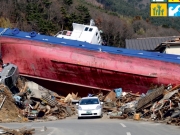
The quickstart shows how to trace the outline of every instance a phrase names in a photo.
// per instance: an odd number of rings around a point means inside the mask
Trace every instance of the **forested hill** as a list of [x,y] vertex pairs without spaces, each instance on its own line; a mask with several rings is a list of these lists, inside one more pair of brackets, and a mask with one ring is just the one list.
[[107,10],[109,10],[120,13],[121,14],[128,16],[136,16],[149,17],[149,6],[150,0],[146,1],[148,0],[98,0],[96,1],[102,4],[103,4],[104,8]]
[[[30,31],[34,30],[42,34],[55,35],[59,31],[63,29],[67,29],[71,30],[73,22],[85,24],[89,24],[91,18],[95,20],[96,24],[103,32],[102,36],[105,41],[110,45],[121,47],[124,47],[126,37],[127,38],[147,37],[162,36],[170,36],[179,35],[178,27],[168,28],[166,27],[171,25],[167,25],[166,22],[161,23],[161,19],[155,23],[154,19],[146,16],[149,12],[147,7],[139,4],[145,4],[145,0],[83,0],[0,0],[0,27],[7,27],[18,28],[24,31]],[[135,1],[141,1],[138,5]],[[130,4],[128,1],[135,2]],[[176,19],[172,19],[171,22]],[[157,23],[159,25],[153,25]]]
[[113,11],[118,13],[121,14],[132,17],[139,16],[140,16],[145,20],[151,21],[152,24],[159,26],[161,26],[169,28],[174,28],[180,31],[180,18],[176,17],[172,18],[173,17],[150,17],[150,0],[96,0],[100,3],[103,4],[105,9]]

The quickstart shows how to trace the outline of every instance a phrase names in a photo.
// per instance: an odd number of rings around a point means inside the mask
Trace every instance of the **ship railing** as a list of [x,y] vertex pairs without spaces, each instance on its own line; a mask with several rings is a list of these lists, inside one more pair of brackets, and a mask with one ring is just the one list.
[[59,31],[55,36],[56,37],[60,36],[58,35],[65,36],[71,36],[72,32],[73,31],[64,30],[63,31]]

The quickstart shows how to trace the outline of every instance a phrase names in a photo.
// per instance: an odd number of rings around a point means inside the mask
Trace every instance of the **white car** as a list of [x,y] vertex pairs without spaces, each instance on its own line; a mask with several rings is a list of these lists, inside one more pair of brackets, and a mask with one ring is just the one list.
[[99,97],[86,97],[82,98],[79,102],[79,105],[77,102],[76,106],[77,104],[78,118],[78,119],[82,117],[88,117],[97,116],[101,118],[103,116],[102,107],[103,102],[100,102],[98,98]]

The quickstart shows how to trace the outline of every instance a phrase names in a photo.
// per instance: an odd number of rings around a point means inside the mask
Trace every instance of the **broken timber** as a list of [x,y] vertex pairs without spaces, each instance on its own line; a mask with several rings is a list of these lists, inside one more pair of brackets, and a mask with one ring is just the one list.
[[140,111],[141,109],[142,108],[148,104],[149,103],[150,103],[156,99],[162,96],[164,91],[164,86],[162,86],[158,88],[153,90],[153,92],[147,95],[139,100],[137,105],[136,108],[136,112]]

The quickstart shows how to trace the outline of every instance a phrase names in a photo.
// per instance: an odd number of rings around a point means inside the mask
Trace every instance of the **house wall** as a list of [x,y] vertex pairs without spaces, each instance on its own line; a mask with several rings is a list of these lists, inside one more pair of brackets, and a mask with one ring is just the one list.
[[166,49],[165,53],[168,54],[175,54],[180,55],[180,46],[170,46],[170,48],[166,48]]

